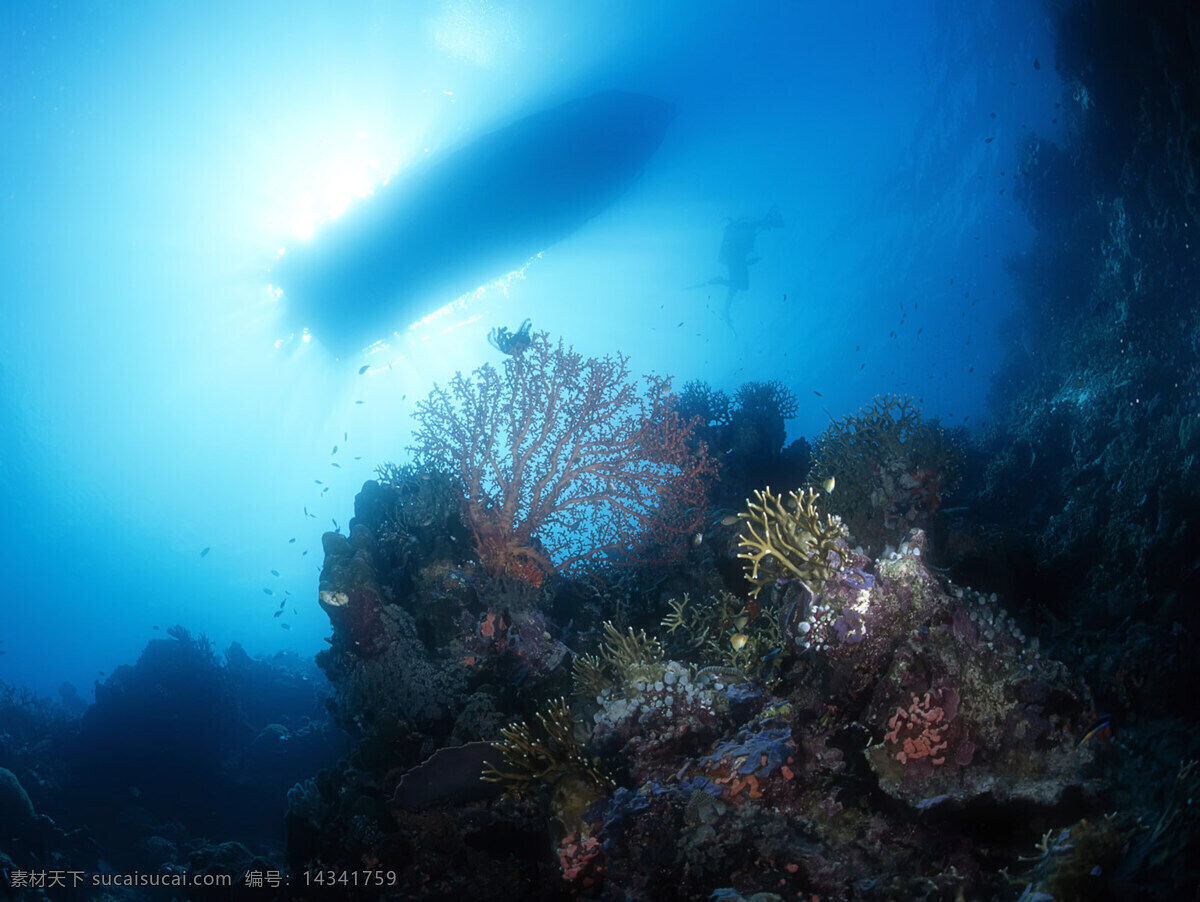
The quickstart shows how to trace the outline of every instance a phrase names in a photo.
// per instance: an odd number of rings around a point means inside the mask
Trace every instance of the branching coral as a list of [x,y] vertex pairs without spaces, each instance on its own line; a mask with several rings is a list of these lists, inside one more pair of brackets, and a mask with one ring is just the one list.
[[790,505],[768,488],[754,491],[757,501],[747,501],[748,511],[738,514],[746,523],[746,530],[738,536],[739,546],[748,550],[737,556],[745,561],[746,579],[754,585],[751,595],[756,597],[762,588],[780,579],[796,578],[806,583],[822,584],[839,570],[846,550],[838,543],[846,538],[846,532],[839,517],[831,514],[822,519],[815,503],[819,495],[813,488],[789,493]]
[[661,622],[671,638],[680,637],[674,647],[681,647],[704,664],[723,664],[753,675],[763,669],[764,676],[773,677],[779,660],[777,652],[784,645],[778,612],[753,601],[747,603],[732,594],[723,592],[717,596],[694,605],[686,592],[681,600],[672,599],[668,601],[671,611]]
[[600,657],[590,654],[583,654],[575,657],[572,669],[573,683],[575,694],[587,698],[594,698],[611,685],[611,680]]
[[778,417],[786,420],[795,417],[798,409],[798,402],[794,393],[782,383],[776,380],[765,382],[752,381],[741,385],[735,393],[735,404],[745,415],[756,414],[760,416]]
[[1191,760],[1181,763],[1163,811],[1152,828],[1133,845],[1126,864],[1127,877],[1143,879],[1151,875],[1161,878],[1165,874],[1187,867],[1186,862],[1194,861],[1194,852],[1200,833],[1200,807],[1196,803],[1196,798],[1200,793],[1200,762]]
[[503,770],[490,762],[486,763],[481,779],[487,782],[504,784],[507,794],[518,798],[535,785],[545,785],[553,790],[552,810],[566,828],[571,828],[577,823],[588,806],[611,790],[615,784],[594,759],[590,759],[574,734],[575,726],[566,699],[559,699],[537,715],[543,736],[538,735],[523,721],[501,729],[502,739],[491,744],[503,754],[507,768]]
[[957,477],[959,451],[936,424],[924,423],[912,397],[877,396],[870,405],[831,424],[815,445],[812,481],[820,483],[834,476],[838,483],[838,508],[856,540],[877,553],[888,542],[896,542],[911,526],[920,525],[937,511],[944,495],[954,487]]
[[546,573],[571,571],[604,562],[671,558],[680,555],[705,514],[707,488],[716,470],[702,443],[695,447],[692,424],[681,417],[667,379],[647,377],[644,393],[630,376],[626,357],[585,358],[560,342],[555,346],[545,333],[538,333],[523,352],[505,360],[502,372],[486,364],[469,377],[459,374],[416,406],[414,448],[423,466],[455,474],[462,486],[464,515],[473,533],[481,561],[491,575],[508,574],[538,585]]
[[594,697],[611,686],[625,687],[638,679],[654,681],[660,677],[663,670],[663,651],[661,643],[641,630],[636,633],[629,627],[624,635],[609,620],[602,624],[607,638],[598,655],[583,655],[576,658],[573,667],[573,675],[576,694],[586,697]]
[[653,664],[661,661],[663,654],[661,644],[657,639],[650,637],[642,630],[635,634],[631,626],[625,634],[620,633],[609,620],[603,624],[607,639],[601,654],[606,663],[618,674],[626,674],[636,666]]

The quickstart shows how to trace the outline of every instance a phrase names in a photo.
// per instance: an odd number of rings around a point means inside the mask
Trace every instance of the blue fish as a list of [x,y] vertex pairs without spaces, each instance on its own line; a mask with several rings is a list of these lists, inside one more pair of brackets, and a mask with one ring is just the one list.
[[1111,715],[1104,715],[1099,717],[1090,724],[1088,728],[1077,742],[1077,747],[1082,745],[1089,740],[1102,741],[1106,741],[1112,737],[1112,721],[1113,719]]

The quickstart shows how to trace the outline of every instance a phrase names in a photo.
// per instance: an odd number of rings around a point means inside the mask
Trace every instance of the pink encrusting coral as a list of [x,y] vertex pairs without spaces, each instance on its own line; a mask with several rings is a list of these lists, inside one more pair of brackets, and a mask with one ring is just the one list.
[[590,886],[594,881],[591,875],[603,870],[596,860],[603,849],[599,840],[590,836],[579,838],[575,832],[570,832],[564,839],[558,850],[560,866],[564,879],[569,883],[579,882],[584,886]]
[[898,707],[888,722],[889,731],[885,735],[885,742],[900,748],[894,755],[894,759],[902,764],[912,760],[928,758],[930,764],[937,766],[945,763],[945,751],[949,744],[943,737],[945,730],[946,713],[943,707],[932,703],[930,691],[920,698],[913,693],[911,703],[907,708]]

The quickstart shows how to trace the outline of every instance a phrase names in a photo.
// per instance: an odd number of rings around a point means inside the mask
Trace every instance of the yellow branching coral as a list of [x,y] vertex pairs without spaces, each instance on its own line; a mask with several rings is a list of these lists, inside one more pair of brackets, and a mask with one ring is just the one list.
[[737,556],[745,561],[746,579],[754,585],[751,595],[756,597],[763,587],[781,578],[794,578],[818,587],[835,574],[840,566],[844,552],[837,543],[848,535],[839,517],[831,514],[822,519],[815,503],[820,496],[813,488],[789,493],[790,504],[767,488],[755,491],[756,501],[747,501],[748,511],[738,514],[739,518],[746,521],[746,530],[738,536],[739,546],[748,550]]
[[720,659],[722,614],[724,607],[719,600],[706,600],[699,604],[692,604],[689,593],[685,593],[682,600],[673,599],[667,600],[671,611],[662,620],[660,625],[667,629],[669,638],[675,641],[677,647],[680,643],[677,633],[682,633],[682,639],[689,651],[696,653],[706,661]]
[[623,634],[609,621],[603,623],[606,639],[600,650],[599,656],[585,655],[576,658],[573,668],[574,688],[577,695],[593,698],[612,686],[622,692],[639,680],[655,681],[660,678],[666,667],[661,643],[641,630],[635,633],[631,627]]
[[705,664],[720,664],[736,668],[750,674],[758,673],[764,660],[768,658],[769,670],[773,673],[777,656],[770,654],[784,645],[777,612],[754,601],[748,603],[729,593],[723,593],[694,604],[686,592],[682,600],[672,599],[668,601],[670,611],[661,622],[678,646],[685,646],[693,658]]
[[544,735],[538,736],[524,721],[513,724],[501,730],[502,739],[491,744],[503,754],[507,767],[503,770],[490,762],[486,763],[481,779],[487,782],[503,783],[507,794],[517,798],[535,785],[545,785],[552,790],[551,809],[566,830],[579,829],[584,811],[614,788],[615,783],[600,767],[598,760],[590,759],[574,734],[575,725],[565,698],[551,703],[547,712],[536,714]]
[[611,685],[611,680],[605,669],[604,662],[597,656],[589,654],[578,655],[574,660],[572,671],[573,683],[575,694],[589,698],[594,698]]
[[647,636],[644,630],[634,633],[632,627],[628,628],[627,634],[621,634],[609,620],[603,624],[607,640],[601,651],[601,656],[617,675],[619,680],[633,668],[639,665],[649,665],[662,661],[663,651],[658,640]]

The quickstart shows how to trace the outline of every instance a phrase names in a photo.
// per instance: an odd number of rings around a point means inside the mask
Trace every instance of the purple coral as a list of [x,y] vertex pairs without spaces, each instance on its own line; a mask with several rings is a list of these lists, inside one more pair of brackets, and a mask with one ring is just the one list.
[[795,750],[796,744],[792,739],[790,727],[762,729],[756,732],[746,729],[739,732],[735,738],[720,745],[700,763],[707,768],[719,768],[732,765],[740,776],[753,775],[760,778],[769,776],[786,762]]

